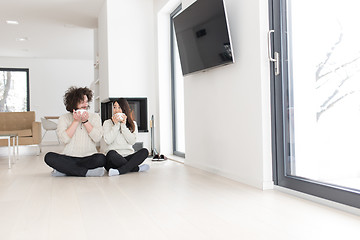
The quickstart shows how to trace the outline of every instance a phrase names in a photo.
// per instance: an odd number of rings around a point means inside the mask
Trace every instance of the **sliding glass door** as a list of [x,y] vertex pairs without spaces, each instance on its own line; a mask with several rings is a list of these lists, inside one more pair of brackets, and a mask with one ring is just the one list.
[[275,182],[279,185],[360,208],[360,55],[360,31],[357,26],[360,21],[360,16],[357,12],[360,8],[360,2],[355,0],[301,0],[270,0],[270,23],[269,41],[270,49],[269,54],[272,61],[273,133],[274,170]]

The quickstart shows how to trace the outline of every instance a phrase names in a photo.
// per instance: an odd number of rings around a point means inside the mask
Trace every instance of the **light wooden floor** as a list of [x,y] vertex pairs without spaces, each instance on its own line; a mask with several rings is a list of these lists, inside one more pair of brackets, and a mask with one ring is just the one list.
[[50,177],[50,169],[43,163],[43,155],[48,151],[57,151],[56,147],[44,147],[41,156],[28,156],[22,155],[12,169],[8,170],[6,156],[0,156],[0,239],[9,240],[15,239],[24,240],[34,239],[38,240],[65,239],[143,239],[169,240],[178,239],[241,239],[248,240],[269,239],[286,240],[299,239],[303,240],[316,239],[360,239],[360,217],[274,190],[263,191],[211,174],[169,160],[164,162],[152,162],[147,160],[151,167],[150,172],[140,173],[131,173],[123,176],[90,178],[70,177]]

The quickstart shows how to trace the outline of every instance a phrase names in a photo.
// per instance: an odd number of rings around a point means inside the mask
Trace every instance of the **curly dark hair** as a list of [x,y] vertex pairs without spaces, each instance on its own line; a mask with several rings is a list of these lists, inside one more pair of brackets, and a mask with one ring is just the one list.
[[120,98],[115,100],[114,99],[113,104],[116,102],[117,102],[122,110],[122,111],[127,117],[126,125],[133,133],[135,130],[135,126],[134,121],[133,112],[130,107],[127,100],[124,98]]
[[79,88],[72,86],[66,91],[63,99],[66,110],[72,113],[74,109],[76,110],[78,104],[82,101],[83,101],[85,95],[87,96],[88,100],[88,102],[91,102],[93,96],[93,92],[88,88],[87,87]]

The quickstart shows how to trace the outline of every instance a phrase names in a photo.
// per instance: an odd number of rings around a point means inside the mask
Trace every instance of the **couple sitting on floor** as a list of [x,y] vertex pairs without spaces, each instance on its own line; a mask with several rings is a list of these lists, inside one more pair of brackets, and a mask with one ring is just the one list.
[[[136,141],[138,131],[136,122],[133,119],[129,105],[126,99],[121,98],[113,102],[113,115],[111,119],[106,120],[102,127],[99,115],[87,111],[93,95],[91,90],[86,87],[82,88],[71,87],[66,92],[64,98],[64,103],[68,112],[60,117],[58,123],[57,133],[59,140],[65,144],[63,154],[51,152],[47,153],[44,158],[46,164],[53,168],[52,176],[103,176],[106,168],[110,177],[131,172],[137,172],[149,170],[149,165],[141,163],[147,158],[149,153],[147,149],[143,147],[140,151],[135,152],[132,146]],[[106,155],[97,152],[96,143],[100,141],[103,136],[107,146]]]

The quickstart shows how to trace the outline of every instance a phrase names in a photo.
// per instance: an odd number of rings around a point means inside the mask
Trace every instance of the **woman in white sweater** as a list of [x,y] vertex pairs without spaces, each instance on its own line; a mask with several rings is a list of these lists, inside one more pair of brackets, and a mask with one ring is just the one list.
[[134,172],[145,171],[149,169],[149,165],[145,164],[139,165],[147,158],[149,153],[147,149],[143,148],[136,152],[134,150],[132,146],[135,144],[138,132],[137,124],[133,119],[131,110],[127,101],[124,97],[113,101],[113,115],[111,119],[106,120],[103,124],[104,139],[107,145],[106,154],[106,160],[105,169],[109,172],[109,176],[113,176],[123,174],[130,172]]
[[47,164],[54,169],[51,176],[104,176],[104,167],[106,160],[104,154],[98,153],[95,143],[100,141],[102,137],[102,129],[101,120],[98,115],[87,111],[89,107],[88,102],[92,100],[93,95],[91,90],[87,88],[81,88],[71,87],[66,91],[64,98],[64,103],[68,112],[70,112],[59,117],[58,126],[56,131],[60,141],[65,144],[65,146],[62,154],[50,152],[45,155],[44,159]]

